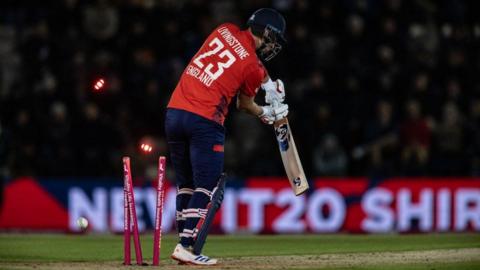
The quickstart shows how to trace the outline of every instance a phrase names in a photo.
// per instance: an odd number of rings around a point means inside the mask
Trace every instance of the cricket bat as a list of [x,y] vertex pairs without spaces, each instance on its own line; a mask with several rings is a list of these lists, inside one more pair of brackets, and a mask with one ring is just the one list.
[[294,192],[297,197],[309,189],[309,185],[304,172],[296,147],[290,127],[287,118],[282,118],[284,119],[279,120],[274,123],[274,128],[283,164],[289,181]]

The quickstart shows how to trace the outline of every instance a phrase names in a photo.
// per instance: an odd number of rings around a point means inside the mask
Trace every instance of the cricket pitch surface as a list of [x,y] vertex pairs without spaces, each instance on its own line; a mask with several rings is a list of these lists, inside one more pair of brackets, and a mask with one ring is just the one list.
[[[196,269],[200,268],[225,269],[426,269],[430,270],[453,269],[480,269],[480,234],[421,234],[399,235],[299,235],[265,236],[210,236],[204,251],[209,256],[219,258],[221,264],[211,267],[204,267],[179,265],[168,257],[176,242],[176,237],[172,235],[163,238],[161,254],[161,265],[157,267],[123,266],[123,238],[119,235],[74,235],[52,234],[15,234],[1,233],[0,238],[0,269],[146,269]],[[141,235],[143,253],[145,262],[151,263],[152,239],[150,234]],[[136,261],[132,251],[132,262]]]

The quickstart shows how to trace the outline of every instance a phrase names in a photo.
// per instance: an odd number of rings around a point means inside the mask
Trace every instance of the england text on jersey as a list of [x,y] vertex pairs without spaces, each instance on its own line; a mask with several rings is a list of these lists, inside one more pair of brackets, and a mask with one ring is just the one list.
[[188,65],[186,69],[186,74],[191,76],[197,79],[201,82],[206,86],[210,86],[214,80],[210,75],[205,72],[203,72],[198,68],[192,65]]

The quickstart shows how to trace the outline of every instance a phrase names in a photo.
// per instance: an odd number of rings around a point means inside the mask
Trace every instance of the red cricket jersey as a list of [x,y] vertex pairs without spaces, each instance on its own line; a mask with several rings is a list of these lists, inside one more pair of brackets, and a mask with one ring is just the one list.
[[200,49],[192,59],[183,73],[171,97],[168,107],[185,110],[199,115],[223,125],[224,120],[228,110],[228,106],[232,99],[239,91],[248,96],[255,96],[257,91],[266,75],[266,71],[256,55],[254,39],[248,31],[242,31],[235,25],[227,23],[219,26],[208,37]]

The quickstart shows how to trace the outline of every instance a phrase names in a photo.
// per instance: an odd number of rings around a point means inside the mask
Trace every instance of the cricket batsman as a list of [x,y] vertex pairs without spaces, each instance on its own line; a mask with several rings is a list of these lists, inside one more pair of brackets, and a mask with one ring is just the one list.
[[[198,230],[197,225],[207,214],[209,204],[223,170],[224,160],[225,129],[223,125],[231,99],[237,95],[237,108],[245,112],[258,117],[266,124],[270,124],[287,116],[289,106],[283,103],[285,95],[283,84],[280,80],[272,81],[261,61],[268,61],[278,54],[286,42],[284,37],[286,25],[284,17],[274,9],[262,8],[253,13],[247,23],[247,29],[243,30],[231,23],[226,23],[219,26],[211,33],[185,69],[170,99],[166,114],[165,129],[173,167],[176,173],[177,194],[176,201],[176,220],[180,239],[171,256],[175,260],[185,264],[202,265],[216,265],[218,260],[202,255],[195,255],[192,250]],[[259,106],[253,101],[260,88],[264,89],[266,102],[272,106]]]

